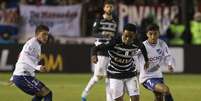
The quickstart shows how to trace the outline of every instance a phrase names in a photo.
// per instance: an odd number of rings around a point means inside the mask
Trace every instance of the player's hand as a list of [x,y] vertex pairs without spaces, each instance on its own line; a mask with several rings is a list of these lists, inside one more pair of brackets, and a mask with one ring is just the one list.
[[41,66],[40,68],[40,72],[47,72],[47,68],[45,66]]
[[149,66],[149,62],[145,62],[144,67],[145,70],[147,70]]
[[173,70],[175,69],[171,66],[173,65],[168,65],[168,70],[171,72],[175,71]]
[[98,62],[98,59],[96,55],[93,55],[91,58],[91,62],[95,64]]

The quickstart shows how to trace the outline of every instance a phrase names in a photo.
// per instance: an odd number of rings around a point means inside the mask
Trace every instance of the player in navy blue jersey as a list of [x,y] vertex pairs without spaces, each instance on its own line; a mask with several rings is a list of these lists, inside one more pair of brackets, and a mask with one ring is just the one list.
[[143,67],[144,61],[143,57],[139,56],[140,70],[140,74],[139,79],[141,84],[147,89],[153,92],[155,96],[155,101],[173,101],[173,99],[170,91],[168,86],[164,83],[164,81],[161,68],[165,66],[167,68],[172,72],[173,72],[175,64],[174,58],[173,58],[167,45],[164,41],[159,39],[159,26],[155,24],[152,24],[148,26],[148,30],[146,36],[147,34],[148,39],[143,42],[144,45],[147,51],[149,62],[149,66],[150,67],[146,68]]
[[41,44],[45,44],[47,42],[48,38],[49,29],[48,27],[43,25],[40,25],[36,27],[35,33],[35,37],[34,37],[27,41],[23,47],[22,51],[21,51],[17,62],[15,66],[15,69],[11,78],[11,81],[20,89],[24,92],[30,95],[34,96],[32,100],[33,101],[41,101],[43,98],[44,100],[45,101],[52,101],[52,91],[47,88],[42,82],[35,78],[35,71],[45,72],[46,71],[46,67],[42,65],[38,65],[39,60],[40,62],[41,48]]

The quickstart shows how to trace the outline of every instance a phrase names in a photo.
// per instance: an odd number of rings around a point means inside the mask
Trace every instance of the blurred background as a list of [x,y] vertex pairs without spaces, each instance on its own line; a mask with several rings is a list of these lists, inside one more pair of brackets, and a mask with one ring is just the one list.
[[[5,99],[1,101],[27,101],[31,99],[24,94],[24,93],[15,88],[5,86],[11,75],[19,53],[21,50],[24,43],[34,35],[35,27],[40,24],[46,24],[50,29],[50,33],[48,45],[42,47],[41,63],[47,66],[50,73],[39,74],[39,79],[45,82],[45,84],[51,88],[54,93],[54,99],[57,101],[79,101],[81,92],[89,79],[93,69],[90,62],[90,49],[93,45],[95,39],[92,35],[92,26],[97,16],[101,15],[103,12],[103,6],[104,0],[0,0],[0,86],[1,88],[0,97]],[[168,83],[173,90],[173,96],[175,96],[176,101],[196,101],[200,100],[201,82],[198,82],[201,78],[200,74],[201,70],[200,60],[201,54],[201,0],[112,0],[114,3],[114,10],[113,15],[118,17],[118,33],[122,34],[123,26],[128,23],[135,23],[138,27],[138,36],[141,41],[145,40],[146,27],[151,23],[156,23],[160,25],[160,38],[167,42],[174,57],[176,62],[176,67],[174,73],[166,77]],[[104,80],[98,87],[93,90],[90,97],[91,101],[104,101]],[[149,101],[152,96],[147,90],[147,92],[142,89],[142,100]],[[166,68],[162,68],[164,72],[168,72]],[[9,95],[14,97],[4,97]]]

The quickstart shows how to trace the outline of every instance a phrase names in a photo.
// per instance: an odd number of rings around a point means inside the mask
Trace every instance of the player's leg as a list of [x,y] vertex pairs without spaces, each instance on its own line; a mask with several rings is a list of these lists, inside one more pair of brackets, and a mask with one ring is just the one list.
[[139,95],[134,95],[136,96],[130,96],[130,101],[139,101]]
[[118,101],[123,101],[124,89],[124,84],[123,80],[109,78],[109,83],[111,95],[113,100]]
[[[106,101],[114,101],[112,98],[110,90],[109,81],[109,79],[107,78],[105,78],[106,92]],[[102,64],[103,67],[102,68],[104,69],[103,73],[104,71],[104,75],[106,75],[107,68],[110,61],[109,57],[104,57],[103,56],[104,60]]]
[[82,100],[85,101],[86,101],[86,98],[89,93],[89,92],[96,83],[100,80],[105,77],[106,73],[105,69],[106,67],[105,68],[106,65],[104,64],[109,63],[105,60],[105,56],[98,56],[98,62],[95,64],[93,65],[95,66],[94,69],[94,74],[92,78],[90,80],[82,93],[81,97],[82,95]]
[[45,99],[45,101],[52,101],[52,94],[50,90],[46,87],[45,86],[45,85],[34,77],[28,76],[14,76],[13,78],[13,82],[14,82],[16,86],[26,93],[30,95],[34,96],[32,100],[33,101],[41,101],[44,97]]
[[44,97],[44,101],[52,101],[52,91],[51,91],[46,87],[44,86],[40,91],[35,94],[38,96],[43,96]]
[[123,101],[123,96],[116,98],[115,101]]
[[149,90],[153,92],[155,96],[155,101],[163,101],[163,96],[160,95],[163,95],[161,92],[155,91],[156,84],[160,84],[163,83],[163,78],[149,78],[151,79],[147,79],[143,84],[144,87]]
[[35,98],[39,97],[43,97],[44,99],[44,101],[52,101],[52,91],[48,89],[50,88],[48,88],[40,81],[35,78],[33,81],[32,79],[32,81],[34,88],[38,88],[37,89],[35,92],[35,97],[33,99],[33,101],[37,101],[39,100],[34,100]]
[[12,80],[15,85],[21,90],[27,94],[34,96],[32,100],[33,101],[40,101],[44,98],[41,96],[35,95],[35,92],[40,89],[34,88],[34,85],[32,81],[34,80],[34,77],[28,76],[13,76],[13,80]]
[[81,97],[82,95],[83,100],[86,99],[87,95],[88,97],[89,92],[92,88],[98,81],[102,79],[102,77],[100,76],[93,75],[87,85],[83,91]]
[[139,83],[137,77],[131,77],[133,78],[126,79],[126,88],[130,97],[130,101],[139,101],[139,93],[140,95],[139,90]]
[[40,101],[44,98],[41,96],[34,96],[32,99],[32,101]]
[[173,101],[173,98],[171,94],[168,86],[163,83],[157,83],[154,88],[155,91],[163,94],[165,101]]
[[158,92],[153,92],[155,96],[155,100],[153,101],[163,101],[163,94]]
[[52,101],[52,92],[48,90],[46,89],[48,88],[42,88],[41,91],[36,93],[32,100],[33,101],[41,101],[42,98],[44,98],[44,101]]
[[173,99],[168,87],[168,86],[165,85],[163,81],[163,78],[153,78],[146,80],[143,84],[145,88],[146,88],[152,91],[152,92],[156,92],[160,93],[165,97],[162,97],[166,100],[164,101],[173,101]]
[[106,86],[106,101],[114,101],[112,98],[111,91],[110,90],[109,79],[107,78],[105,78]]

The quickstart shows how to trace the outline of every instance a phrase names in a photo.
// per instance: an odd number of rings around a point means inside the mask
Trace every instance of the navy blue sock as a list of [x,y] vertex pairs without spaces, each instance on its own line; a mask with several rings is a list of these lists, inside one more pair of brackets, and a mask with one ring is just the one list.
[[38,96],[34,96],[32,100],[33,101],[41,101],[43,97]]
[[167,94],[166,96],[165,94],[165,101],[174,101],[171,94]]
[[45,96],[44,97],[44,101],[52,101],[52,92],[51,91]]

